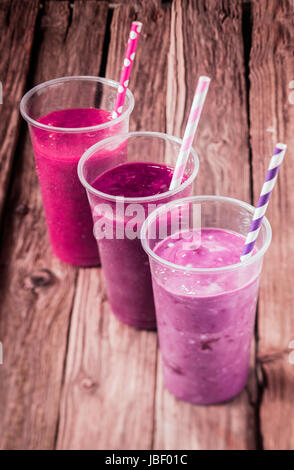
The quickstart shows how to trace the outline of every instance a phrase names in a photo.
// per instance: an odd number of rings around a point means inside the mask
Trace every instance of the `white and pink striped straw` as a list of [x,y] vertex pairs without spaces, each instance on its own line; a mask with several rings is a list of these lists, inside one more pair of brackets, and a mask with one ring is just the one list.
[[137,21],[133,21],[131,26],[129,36],[128,43],[124,59],[118,90],[116,100],[112,114],[112,118],[114,119],[121,115],[123,108],[124,101],[129,82],[131,72],[136,51],[137,44],[142,27],[142,23]]
[[284,157],[287,147],[284,143],[277,143],[269,165],[265,180],[259,199],[258,203],[255,209],[250,229],[246,239],[242,253],[240,258],[242,262],[251,256],[261,227],[263,218],[265,214],[274,185],[275,185],[279,169]]
[[177,187],[181,184],[182,179],[184,175],[186,165],[193,141],[198,125],[204,104],[211,79],[205,76],[200,76],[199,78],[194,97],[183,139],[170,186],[169,189],[171,190]]

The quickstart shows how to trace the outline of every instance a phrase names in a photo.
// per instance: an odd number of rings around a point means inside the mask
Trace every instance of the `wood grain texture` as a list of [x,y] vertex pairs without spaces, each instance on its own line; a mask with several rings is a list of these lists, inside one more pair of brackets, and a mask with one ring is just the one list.
[[23,93],[27,77],[31,53],[36,18],[39,10],[39,0],[27,0],[20,2],[16,0],[2,0],[0,3],[0,26],[1,34],[0,39],[1,61],[0,66],[1,98],[0,111],[1,115],[0,126],[0,221],[1,219],[4,202],[6,197],[10,178],[12,163],[19,133],[20,116],[19,113],[19,103]]
[[[44,65],[48,63],[52,66],[46,68],[46,79],[56,78],[58,76],[72,75],[76,74],[85,75],[98,75],[100,70],[108,9],[107,3],[103,2],[76,0],[73,6],[69,1],[62,1],[55,3],[50,1],[45,3],[45,11],[42,17],[41,27],[43,32],[40,36],[40,48]],[[35,60],[39,65],[39,59]],[[96,34],[90,34],[91,31]]]
[[[2,433],[0,443],[0,448],[49,449],[54,447],[57,424],[71,309],[75,291],[76,269],[59,262],[51,253],[47,237],[41,198],[34,166],[33,152],[27,133],[18,148],[17,164],[14,170],[14,180],[5,222],[5,229],[1,257],[1,311],[0,336],[3,340],[4,364],[1,368],[0,410]],[[39,83],[46,80],[67,74],[98,73],[104,36],[103,31],[108,9],[104,4],[76,2],[72,12],[68,2],[46,2],[41,17],[38,53],[35,58],[34,83]],[[92,43],[88,40],[87,30],[92,26],[95,20],[99,31]],[[91,45],[96,51],[96,55],[91,54],[91,61],[86,59],[85,54]]]
[[111,312],[106,296],[101,270],[80,270],[70,332],[64,389],[61,405],[60,422],[57,445],[57,449],[143,449],[150,448],[153,428],[153,406],[156,350],[155,333],[141,332],[120,323]]
[[[294,211],[292,201],[294,131],[294,48],[293,8],[291,0],[237,1],[221,0],[109,0],[47,0],[39,13],[39,0],[0,0],[1,51],[0,78],[4,86],[0,128],[0,219],[4,203],[0,263],[0,340],[3,344],[4,364],[0,366],[0,449],[7,449],[218,449],[252,449],[263,444],[266,449],[294,449],[293,392],[294,388],[293,367],[289,361],[289,343],[294,340],[293,299],[292,289],[293,269]],[[135,18],[144,22],[130,84],[137,102],[130,123],[131,129],[162,131],[182,136],[198,76],[203,73],[212,77],[212,83],[194,144],[199,154],[200,168],[195,187],[196,194],[213,193],[231,196],[250,202],[250,177],[246,79],[242,31],[242,8],[245,4],[252,23],[252,41],[250,29],[245,30],[250,47],[250,132],[252,155],[254,200],[257,200],[274,144],[279,140],[288,143],[288,150],[267,212],[273,229],[273,241],[265,260],[259,305],[258,390],[253,372],[246,390],[232,402],[221,406],[196,407],[177,400],[164,389],[156,333],[133,330],[119,323],[112,314],[106,296],[102,272],[98,269],[76,269],[61,263],[52,256],[48,241],[31,145],[24,123],[20,133],[19,102],[25,88],[62,75],[82,74],[97,75],[104,71],[107,77],[118,80],[130,24]],[[261,441],[256,441],[256,430],[260,425]],[[111,18],[110,38],[107,30]],[[8,186],[11,190],[5,200]]]
[[[130,25],[133,20],[141,21],[143,25],[138,44],[138,51],[133,67],[130,82],[130,89],[133,93],[135,98],[135,107],[131,117],[130,130],[158,131],[166,132],[166,120],[165,113],[167,74],[167,59],[170,37],[170,8],[161,8],[155,5],[159,2],[150,2],[145,0],[140,7],[128,6],[114,10],[112,37],[108,53],[107,72],[107,77],[119,81],[124,54]],[[123,28],[124,20],[124,12],[128,12],[128,22]]]
[[250,67],[250,110],[254,189],[254,200],[257,201],[269,161],[276,142],[284,142],[289,146],[269,205],[267,214],[273,229],[273,239],[265,259],[261,286],[259,306],[259,358],[263,376],[261,375],[261,430],[265,449],[294,449],[294,412],[293,407],[294,375],[294,366],[289,363],[289,342],[294,339],[293,303],[294,299],[293,287],[294,265],[293,242],[294,238],[294,215],[292,182],[294,177],[293,159],[294,155],[294,101],[291,97],[290,83],[294,78],[294,58],[293,54],[294,40],[293,3],[288,1],[269,0],[262,2],[253,2],[252,7],[253,28]]
[[191,0],[185,1],[175,0],[172,9],[172,27],[170,41],[168,76],[168,88],[166,113],[167,121],[167,132],[179,136],[183,134],[199,75],[207,75],[212,78],[209,93],[194,142],[200,161],[201,168],[197,177],[197,194],[219,194],[238,198],[249,201],[249,160],[244,61],[241,0],[234,2],[218,0]]
[[[183,135],[198,77],[203,74],[211,77],[212,81],[195,141],[195,147],[199,154],[200,168],[195,184],[196,194],[219,194],[249,201],[250,193],[248,138],[244,61],[241,2],[211,1],[185,1],[175,0],[172,6],[171,31],[169,56],[167,105],[166,114],[168,134]],[[156,425],[154,443],[155,448],[164,449],[250,449],[255,448],[254,414],[247,389],[231,403],[220,406],[197,407],[177,400],[163,388],[161,368],[158,367],[156,405]],[[255,392],[253,373],[250,380],[251,393]]]
[[[78,280],[78,288],[73,311],[69,342],[69,349],[61,411],[57,447],[63,449],[150,449],[152,445],[154,421],[154,397],[156,373],[157,343],[156,334],[152,332],[139,331],[121,324],[112,313],[105,295],[101,270],[80,270]],[[138,19],[144,18],[144,27],[139,42],[131,80],[131,88],[134,92],[138,105],[131,118],[131,127],[136,129],[165,130],[164,112],[167,86],[167,56],[170,20],[170,10],[147,7],[137,10]],[[111,40],[108,56],[106,76],[118,80],[131,21],[135,18],[136,13],[132,6],[122,6],[114,10],[111,27]],[[152,50],[157,50],[157,66],[151,64],[146,59]],[[165,46],[161,49],[157,49],[161,38]],[[167,31],[162,33],[163,23]],[[144,83],[150,93],[146,94]]]

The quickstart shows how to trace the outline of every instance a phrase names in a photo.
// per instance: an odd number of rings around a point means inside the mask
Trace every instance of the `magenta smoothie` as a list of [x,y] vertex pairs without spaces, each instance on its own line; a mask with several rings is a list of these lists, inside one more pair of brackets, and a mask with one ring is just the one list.
[[177,239],[169,237],[159,242],[154,249],[154,253],[163,259],[187,269],[178,271],[159,264],[152,270],[152,277],[164,377],[166,386],[176,397],[196,404],[212,404],[228,400],[240,392],[246,384],[248,374],[250,346],[254,325],[259,278],[258,273],[245,279],[241,287],[237,272],[229,275],[225,270],[216,276],[209,271],[198,276],[191,274],[190,268],[219,268],[239,263],[245,238],[237,233],[225,230],[208,228],[201,231],[201,245],[193,250],[193,230],[190,237],[183,239],[181,234]]
[[[96,242],[93,235],[93,223],[86,193],[77,176],[77,164],[84,151],[99,140],[119,130],[114,127],[103,130],[82,132],[51,132],[35,127],[31,127],[31,134],[35,155],[37,169],[43,200],[46,218],[52,249],[56,256],[68,263],[81,266],[99,265],[99,257]],[[95,126],[111,121],[111,113],[102,109],[88,108],[58,110],[40,118],[38,122],[49,126],[63,128],[79,128]],[[96,164],[97,174],[104,171],[109,165],[106,157]]]
[[[156,325],[151,277],[148,258],[141,246],[140,238],[129,239],[125,234],[124,239],[98,239],[99,250],[105,278],[108,297],[113,311],[119,319],[125,323],[138,328],[155,329]],[[110,195],[129,197],[144,197],[156,195],[167,191],[173,174],[173,169],[167,166],[141,162],[134,162],[119,165],[99,176],[92,184],[93,188]],[[120,219],[114,216],[114,225],[115,229],[122,225],[123,231],[130,218],[124,217]],[[94,213],[94,222],[99,221],[99,216]],[[143,220],[134,228],[139,231]],[[143,205],[144,211],[147,210],[147,205]]]

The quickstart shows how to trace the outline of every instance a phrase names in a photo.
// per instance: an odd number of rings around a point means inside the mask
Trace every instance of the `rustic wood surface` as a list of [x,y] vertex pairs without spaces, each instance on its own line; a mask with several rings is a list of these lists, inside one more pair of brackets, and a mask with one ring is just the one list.
[[[60,0],[0,0],[1,52],[0,79],[3,85],[3,102],[0,106],[0,214],[1,226],[0,281],[0,340],[3,344],[4,360],[0,368],[0,449],[294,449],[293,365],[289,363],[290,343],[294,338],[294,322],[292,313],[294,272],[292,256],[294,239],[292,189],[294,134],[294,46],[293,3],[288,0],[243,1],[215,0],[111,0]],[[18,109],[22,93],[37,83],[64,75],[101,75],[118,80],[129,26],[134,18],[144,23],[131,80],[136,102],[130,129],[164,131],[181,137],[183,132],[197,77],[205,73],[213,78],[195,146],[199,154],[201,165],[195,188],[195,194],[221,194],[256,203],[269,157],[276,140],[288,143],[288,153],[270,204],[268,215],[273,227],[273,241],[265,260],[259,303],[256,336],[252,346],[252,365],[248,386],[234,401],[220,406],[193,406],[175,399],[164,388],[155,332],[140,332],[122,325],[111,313],[105,291],[102,269],[77,269],[59,262],[52,254],[49,247],[32,149],[25,123],[21,121]]]
[[294,9],[293,2],[275,0],[264,2],[254,2],[253,9],[252,49],[250,63],[250,110],[254,198],[257,199],[266,169],[267,161],[261,156],[269,154],[277,141],[287,142],[288,146],[287,157],[279,175],[278,186],[273,193],[268,214],[273,230],[273,240],[265,260],[261,286],[258,314],[258,331],[259,335],[258,348],[259,405],[260,437],[266,449],[294,449],[294,404],[293,400],[294,386],[294,365],[289,363],[290,345],[291,340],[293,350],[294,328],[293,307],[294,299],[293,285],[294,273],[294,253],[292,248],[294,239],[294,215],[292,183],[294,175],[293,159],[294,155],[294,101],[291,97],[291,82],[294,76]]
[[16,0],[2,0],[0,3],[0,21],[1,35],[0,39],[1,61],[0,66],[1,88],[1,102],[5,103],[1,107],[0,136],[1,159],[0,162],[0,221],[10,181],[12,164],[15,153],[18,140],[20,119],[19,110],[17,105],[24,93],[27,77],[29,70],[30,55],[34,36],[36,19],[39,8],[39,1],[37,0],[28,2],[27,0],[21,3]]

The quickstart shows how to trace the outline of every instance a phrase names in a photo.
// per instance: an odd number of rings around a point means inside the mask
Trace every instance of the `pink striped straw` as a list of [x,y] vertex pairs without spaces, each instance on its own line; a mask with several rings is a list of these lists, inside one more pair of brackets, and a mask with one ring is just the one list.
[[241,256],[241,261],[244,261],[251,256],[261,227],[262,221],[266,211],[272,191],[276,182],[277,177],[279,169],[284,157],[287,147],[284,143],[277,143],[269,165],[265,180],[259,199],[258,203],[255,209],[250,229],[245,242],[243,250]]
[[193,141],[198,125],[210,83],[211,79],[205,76],[200,76],[199,78],[194,97],[183,139],[173,175],[173,177],[169,189],[172,190],[180,185],[184,174],[186,165]]
[[123,108],[124,101],[129,82],[131,72],[135,55],[137,44],[142,27],[142,23],[137,21],[132,22],[132,23],[129,35],[128,43],[124,59],[118,90],[115,104],[114,109],[112,113],[112,118],[114,119],[121,115]]

